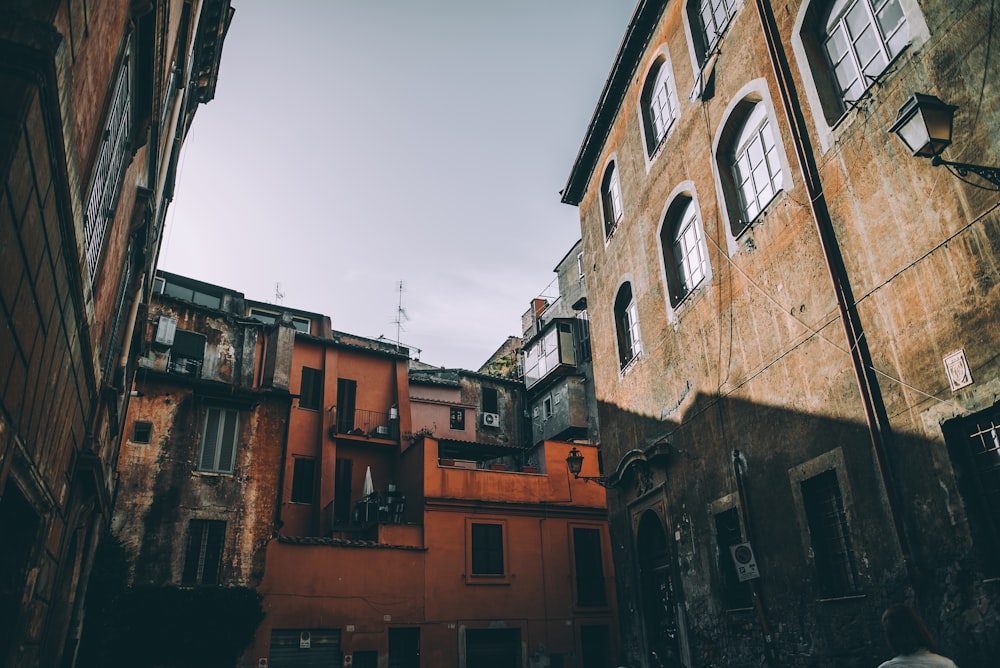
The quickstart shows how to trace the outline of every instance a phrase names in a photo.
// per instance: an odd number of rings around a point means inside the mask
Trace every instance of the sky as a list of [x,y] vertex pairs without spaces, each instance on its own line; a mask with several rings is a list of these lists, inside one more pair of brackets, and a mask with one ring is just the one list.
[[478,369],[510,335],[521,335],[521,316],[536,295],[557,296],[554,268],[580,236],[578,209],[561,203],[560,197],[636,2],[628,0],[232,0],[236,13],[225,41],[215,99],[199,108],[184,147],[159,263],[161,269],[243,292],[249,298],[331,316],[333,329],[373,338],[397,339],[416,349],[422,361],[439,366]]

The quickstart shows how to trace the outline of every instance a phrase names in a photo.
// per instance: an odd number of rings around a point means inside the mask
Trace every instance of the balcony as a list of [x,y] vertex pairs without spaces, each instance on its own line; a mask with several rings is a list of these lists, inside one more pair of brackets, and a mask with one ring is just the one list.
[[398,413],[394,411],[375,411],[364,409],[345,410],[338,406],[333,408],[332,422],[328,430],[328,437],[348,436],[369,439],[378,439],[399,442],[399,422]]

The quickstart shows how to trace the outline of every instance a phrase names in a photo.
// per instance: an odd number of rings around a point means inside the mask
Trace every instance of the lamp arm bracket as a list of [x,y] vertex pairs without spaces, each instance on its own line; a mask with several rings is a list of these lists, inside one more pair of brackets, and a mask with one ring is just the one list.
[[[932,165],[936,166],[943,165],[959,178],[970,185],[992,191],[1000,191],[1000,168],[959,162],[954,162],[943,159],[939,156],[935,156],[932,160]],[[994,187],[987,187],[975,182],[966,179],[971,173],[991,183]]]

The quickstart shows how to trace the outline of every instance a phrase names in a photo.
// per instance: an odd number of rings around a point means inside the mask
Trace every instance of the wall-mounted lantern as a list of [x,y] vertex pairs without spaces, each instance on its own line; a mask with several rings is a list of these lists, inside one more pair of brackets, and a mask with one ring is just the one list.
[[[1000,168],[943,160],[940,155],[952,142],[953,116],[958,107],[944,102],[935,96],[920,93],[916,93],[898,109],[896,120],[888,130],[897,135],[914,156],[930,158],[933,166],[944,165],[957,177],[969,184],[989,190],[1000,190]],[[982,179],[991,183],[993,188],[966,179],[970,174],[974,174]]]
[[584,476],[580,475],[582,468],[584,457],[580,451],[574,446],[567,456],[566,460],[569,471],[573,474],[575,479],[581,479],[590,482],[594,482],[604,487],[608,488],[614,485],[607,476]]

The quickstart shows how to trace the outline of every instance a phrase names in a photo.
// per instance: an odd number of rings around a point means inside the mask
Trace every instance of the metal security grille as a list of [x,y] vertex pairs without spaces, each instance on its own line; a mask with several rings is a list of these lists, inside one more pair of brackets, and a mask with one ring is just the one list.
[[841,494],[835,470],[830,470],[800,483],[811,539],[820,592],[823,597],[830,598],[857,594],[857,577],[855,567],[855,559],[849,538],[848,527]]
[[84,223],[85,258],[91,282],[96,279],[96,272],[104,242],[109,221],[113,218],[122,183],[123,173],[128,155],[128,145],[131,132],[131,83],[130,46],[127,46],[118,76],[102,141],[94,167],[93,181],[85,212]]
[[271,631],[271,637],[268,664],[269,668],[328,668],[341,666],[343,661],[340,646],[340,631],[336,629],[283,629]]

